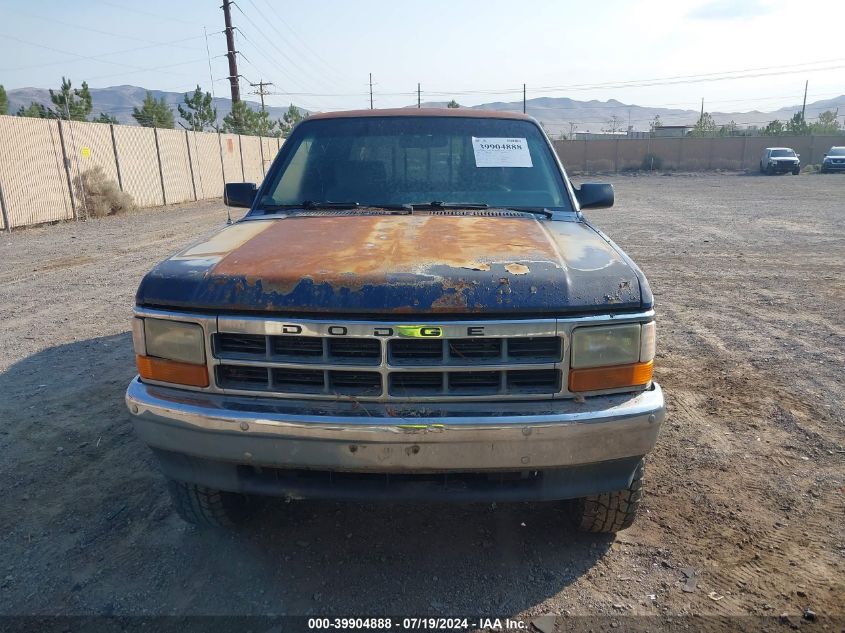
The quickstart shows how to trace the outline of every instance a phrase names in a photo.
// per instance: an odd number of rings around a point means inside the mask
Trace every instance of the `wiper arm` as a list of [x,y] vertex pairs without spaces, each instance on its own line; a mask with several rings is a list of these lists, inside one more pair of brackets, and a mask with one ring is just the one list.
[[415,203],[407,205],[414,209],[479,209],[486,209],[490,206],[485,203],[472,203],[454,202],[433,201],[426,203]]
[[380,209],[399,212],[403,214],[410,214],[414,211],[410,204],[363,204],[356,202],[316,201],[306,200],[299,204],[269,205],[264,205],[256,209],[265,213],[271,213],[279,211],[285,211],[301,209],[306,210],[334,209],[338,210],[357,209]]
[[548,209],[540,207],[515,207],[507,209],[510,210],[520,212],[529,213],[537,215],[541,215],[547,218],[552,219],[554,216],[553,212]]

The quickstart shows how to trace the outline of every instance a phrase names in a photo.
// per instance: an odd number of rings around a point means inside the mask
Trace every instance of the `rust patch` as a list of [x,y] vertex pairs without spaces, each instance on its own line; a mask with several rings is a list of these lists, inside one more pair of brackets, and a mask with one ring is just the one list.
[[213,275],[244,277],[250,284],[261,281],[263,289],[288,294],[305,278],[316,284],[327,284],[334,288],[357,290],[368,284],[384,284],[388,277],[411,275],[437,281],[449,275],[449,269],[475,269],[479,262],[506,263],[514,260],[546,262],[560,268],[560,257],[555,246],[537,220],[520,218],[448,217],[419,215],[413,216],[292,217],[273,221],[267,228],[227,254],[213,269]]
[[517,263],[509,263],[504,266],[505,270],[510,273],[516,275],[521,275],[528,274],[531,270],[525,265]]

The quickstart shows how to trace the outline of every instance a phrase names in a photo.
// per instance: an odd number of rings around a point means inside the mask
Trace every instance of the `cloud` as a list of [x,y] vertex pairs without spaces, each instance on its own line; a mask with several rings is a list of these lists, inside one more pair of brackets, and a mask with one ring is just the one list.
[[688,14],[688,17],[698,19],[714,19],[718,20],[733,19],[745,19],[767,14],[771,12],[772,8],[759,0],[713,0],[694,9]]

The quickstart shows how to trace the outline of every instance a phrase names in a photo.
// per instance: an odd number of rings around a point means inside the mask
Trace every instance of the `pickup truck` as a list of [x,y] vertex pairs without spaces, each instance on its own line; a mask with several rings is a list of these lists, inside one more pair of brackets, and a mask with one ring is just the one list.
[[654,446],[665,414],[662,390],[652,378],[655,353],[654,299],[644,274],[614,242],[584,218],[583,209],[612,206],[615,196],[611,184],[572,185],[541,125],[526,115],[465,109],[397,109],[318,114],[299,124],[283,145],[261,185],[234,182],[225,186],[225,204],[249,209],[242,218],[154,266],[138,287],[132,330],[138,374],[125,395],[137,435],[155,452],[180,516],[198,525],[225,526],[249,520],[266,497],[401,502],[565,501],[576,527],[591,532],[614,532],[632,525],[642,493],[644,457]]

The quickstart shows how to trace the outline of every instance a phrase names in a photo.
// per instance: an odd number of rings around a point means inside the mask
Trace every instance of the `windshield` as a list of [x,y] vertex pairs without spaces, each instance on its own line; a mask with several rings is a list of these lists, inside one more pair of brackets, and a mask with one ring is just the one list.
[[287,157],[271,178],[256,208],[307,204],[313,206],[329,202],[379,206],[436,203],[468,203],[490,207],[572,209],[564,185],[563,179],[544,136],[534,123],[519,120],[413,116],[409,117],[370,117],[315,120],[303,123],[286,143]]
[[795,152],[790,149],[774,149],[771,153],[771,157],[795,157]]
[[833,156],[840,157],[845,156],[845,147],[834,147],[828,152],[828,156]]

